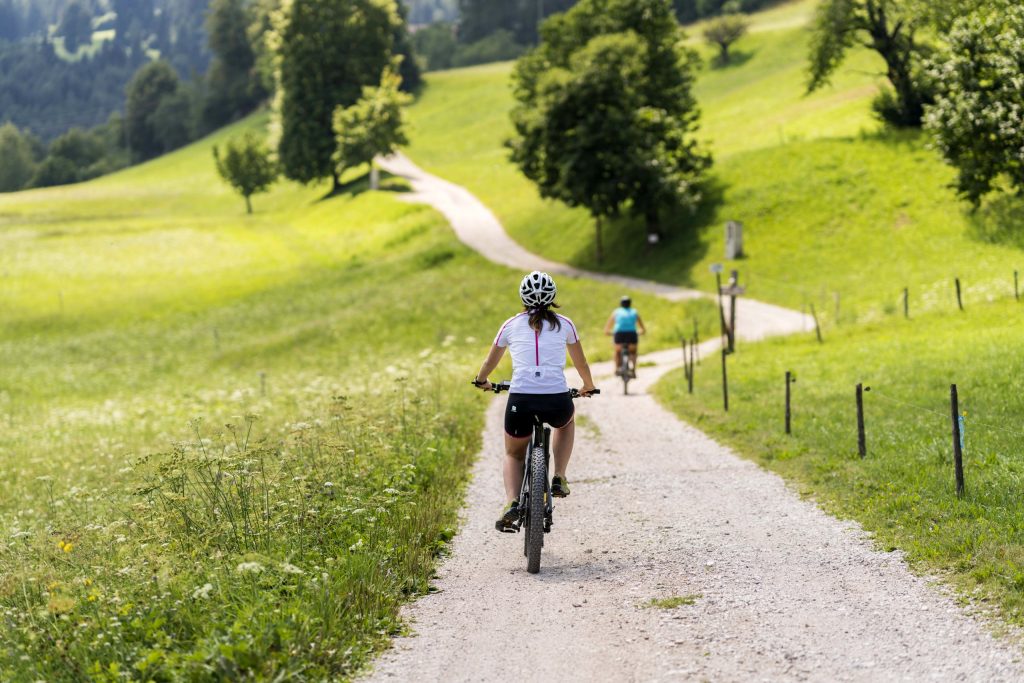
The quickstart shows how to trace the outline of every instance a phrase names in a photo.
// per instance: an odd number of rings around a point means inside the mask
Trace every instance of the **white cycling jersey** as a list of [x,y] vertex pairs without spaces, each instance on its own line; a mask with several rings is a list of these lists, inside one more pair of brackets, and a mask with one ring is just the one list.
[[494,341],[494,346],[509,347],[512,359],[513,369],[510,392],[530,394],[553,394],[567,392],[569,388],[564,373],[566,362],[566,345],[580,341],[575,326],[569,318],[556,314],[561,324],[560,329],[555,329],[548,323],[543,324],[539,332],[529,326],[529,313],[523,312],[507,320],[499,331]]

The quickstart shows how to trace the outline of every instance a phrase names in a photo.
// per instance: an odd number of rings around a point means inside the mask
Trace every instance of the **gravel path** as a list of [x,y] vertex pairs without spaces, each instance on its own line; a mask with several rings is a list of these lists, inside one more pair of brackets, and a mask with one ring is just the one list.
[[[416,635],[397,639],[368,676],[369,681],[507,681],[544,678],[579,681],[1024,681],[1020,652],[1013,644],[995,638],[951,598],[908,571],[899,554],[875,551],[856,525],[835,520],[795,494],[776,476],[741,458],[664,410],[646,390],[678,361],[679,352],[648,355],[657,365],[644,368],[626,397],[605,363],[594,367],[604,394],[578,403],[577,447],[569,472],[573,495],[556,505],[554,530],[546,538],[540,575],[526,574],[521,536],[495,533],[492,525],[502,502],[500,475],[503,399],[494,400],[488,411],[482,451],[475,466],[461,530],[439,572],[435,592],[405,608]],[[688,596],[692,602],[670,609],[646,607],[650,599]]]

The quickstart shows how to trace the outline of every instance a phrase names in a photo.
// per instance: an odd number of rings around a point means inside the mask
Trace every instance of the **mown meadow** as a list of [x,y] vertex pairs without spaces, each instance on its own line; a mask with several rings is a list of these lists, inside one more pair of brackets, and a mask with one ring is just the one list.
[[[401,625],[396,612],[400,603],[426,590],[438,556],[456,528],[469,465],[477,451],[486,399],[468,384],[500,322],[516,311],[519,273],[488,264],[456,241],[439,213],[400,201],[403,184],[389,177],[382,192],[370,192],[358,174],[334,197],[325,187],[284,184],[254,199],[255,215],[215,177],[210,146],[267,120],[261,115],[159,160],[87,184],[0,196],[0,321],[0,531],[0,679],[17,681],[278,679],[320,680],[351,676]],[[620,294],[617,288],[567,280],[559,283],[563,310],[578,322],[588,353],[597,358],[609,355],[601,327]],[[706,335],[715,314],[708,303],[673,304],[637,295],[660,324],[654,345],[669,345],[697,318]]]
[[855,50],[837,73],[830,87],[805,95],[809,21],[815,2],[800,0],[752,15],[750,33],[736,44],[732,66],[712,67],[713,51],[700,39],[700,25],[687,28],[690,43],[706,60],[694,89],[702,115],[699,136],[716,158],[704,204],[695,214],[665,215],[666,240],[657,250],[646,247],[641,222],[624,219],[605,228],[606,258],[602,264],[594,262],[594,224],[585,211],[540,199],[534,187],[509,163],[502,142],[512,133],[508,113],[514,102],[508,86],[512,64],[499,64],[432,74],[419,101],[409,110],[414,132],[409,155],[427,169],[468,187],[493,209],[517,240],[538,253],[587,268],[620,272],[710,290],[715,285],[708,266],[723,261],[725,221],[744,222],[746,257],[724,265],[739,270],[751,296],[800,309],[813,303],[825,323],[836,318],[835,296],[839,293],[841,321],[877,320],[899,305],[904,288],[909,288],[914,310],[942,310],[953,300],[953,279],[960,276],[968,297],[977,302],[1012,295],[1012,271],[1023,268],[1019,248],[1024,242],[1006,226],[1021,221],[1021,210],[1011,201],[995,199],[973,214],[948,187],[955,174],[941,163],[923,133],[886,131],[872,116],[869,103],[883,81],[884,68],[876,54]]

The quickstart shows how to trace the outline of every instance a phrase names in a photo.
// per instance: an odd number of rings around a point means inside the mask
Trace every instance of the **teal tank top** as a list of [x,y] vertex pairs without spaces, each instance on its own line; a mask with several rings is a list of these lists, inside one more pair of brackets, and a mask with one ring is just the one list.
[[614,310],[614,327],[613,332],[633,332],[637,331],[637,323],[638,313],[635,308],[626,308],[620,307]]

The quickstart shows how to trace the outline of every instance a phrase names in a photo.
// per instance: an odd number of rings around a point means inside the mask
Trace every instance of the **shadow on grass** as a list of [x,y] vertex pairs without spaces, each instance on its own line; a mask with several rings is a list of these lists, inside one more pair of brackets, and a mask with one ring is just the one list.
[[721,54],[715,56],[709,60],[710,67],[715,70],[723,70],[740,67],[752,59],[756,54],[757,50],[735,50],[730,52],[727,60],[723,60]]
[[602,232],[604,251],[604,262],[597,263],[595,257],[594,231],[571,259],[572,264],[599,271],[614,272],[691,287],[698,286],[690,272],[707,255],[708,243],[701,237],[708,227],[719,222],[718,211],[724,200],[725,184],[716,177],[710,177],[703,188],[703,199],[694,212],[680,207],[662,211],[661,218],[662,241],[656,245],[648,245],[643,218],[626,213],[605,223]]
[[[317,201],[324,201],[342,195],[348,195],[355,197],[370,190],[370,174],[368,170],[366,173],[341,184],[336,188],[332,188]],[[411,191],[411,187],[406,179],[381,170],[380,175],[380,182],[378,191],[402,193]]]
[[977,210],[968,214],[969,235],[972,238],[985,243],[1008,246],[1024,249],[1024,197],[1018,195],[1002,194],[994,199],[987,201]]

